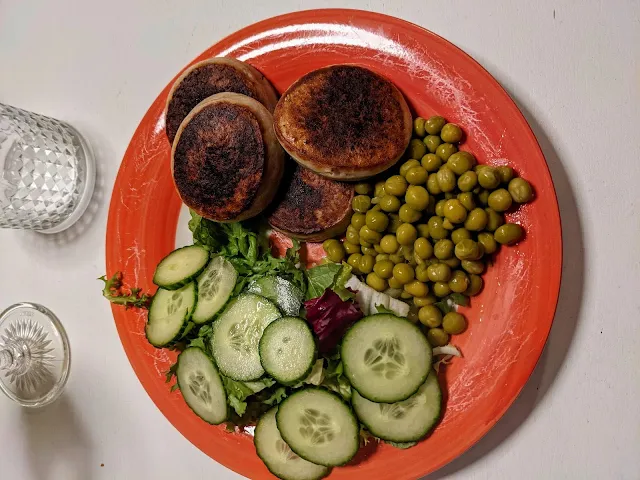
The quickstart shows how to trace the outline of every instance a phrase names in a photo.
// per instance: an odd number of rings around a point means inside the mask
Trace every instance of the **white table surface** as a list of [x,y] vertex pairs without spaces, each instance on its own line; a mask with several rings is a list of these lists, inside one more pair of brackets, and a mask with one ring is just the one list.
[[539,365],[517,401],[492,431],[467,453],[431,477],[435,479],[639,479],[640,473],[640,197],[637,186],[640,176],[640,4],[638,0],[439,1],[313,1],[275,0],[259,2],[208,0],[185,2],[162,0],[38,0],[0,0],[0,101],[72,122],[89,139],[100,163],[97,194],[81,227],[55,236],[0,230],[0,308],[24,299],[47,305],[62,319],[70,336],[73,357],[72,372],[64,397],[50,408],[35,412],[22,410],[0,395],[0,479],[88,480],[97,479],[241,478],[201,453],[178,433],[153,405],[128,363],[96,278],[104,273],[104,241],[108,202],[119,163],[134,129],[156,95],[184,64],[222,37],[252,22],[297,9],[347,6],[380,11],[421,24],[458,45],[482,63],[511,93],[534,129],[552,171],[562,214],[565,257],[560,301],[550,338]]

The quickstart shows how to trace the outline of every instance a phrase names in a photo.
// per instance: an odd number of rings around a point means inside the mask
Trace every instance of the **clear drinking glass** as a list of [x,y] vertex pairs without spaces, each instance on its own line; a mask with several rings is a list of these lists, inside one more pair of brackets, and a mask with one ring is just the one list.
[[11,306],[0,314],[0,389],[11,399],[25,407],[40,407],[55,401],[62,392],[68,377],[70,366],[70,355],[69,342],[63,326],[54,314],[47,308],[37,304],[24,302]]
[[36,114],[0,103],[0,228],[30,229],[46,233],[57,233],[69,227],[81,217],[89,204],[95,183],[95,162],[89,146],[74,128],[62,121]]

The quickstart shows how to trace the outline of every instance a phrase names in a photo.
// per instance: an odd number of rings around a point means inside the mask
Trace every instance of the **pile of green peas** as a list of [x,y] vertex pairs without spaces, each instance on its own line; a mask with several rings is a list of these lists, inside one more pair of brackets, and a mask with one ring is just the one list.
[[428,341],[434,346],[447,345],[450,336],[462,333],[467,327],[467,319],[457,311],[444,314],[434,303],[454,292],[471,297],[478,294],[483,286],[482,274],[491,255],[497,252],[501,245],[513,245],[523,239],[525,232],[519,224],[505,223],[503,213],[534,198],[530,183],[517,176],[511,167],[479,165],[473,154],[458,149],[463,137],[462,128],[440,116],[433,116],[427,119],[419,117],[414,120],[414,137],[410,143],[401,166],[388,178],[371,183],[356,183],[352,206],[353,214],[343,243],[333,238],[322,243],[328,258],[334,262],[346,261],[357,275],[364,276],[368,285],[378,291],[392,289],[401,290],[400,297],[412,303],[412,311],[418,313],[409,317],[425,326]]

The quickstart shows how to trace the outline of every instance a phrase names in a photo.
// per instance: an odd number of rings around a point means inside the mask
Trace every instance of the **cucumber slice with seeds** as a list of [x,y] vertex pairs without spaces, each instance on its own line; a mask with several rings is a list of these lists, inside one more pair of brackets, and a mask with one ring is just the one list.
[[266,373],[279,382],[285,384],[294,384],[307,376],[313,367],[317,353],[315,340],[309,324],[303,319],[296,317],[282,317],[267,326],[261,338],[259,345],[260,361]]
[[222,374],[235,380],[246,381],[258,379],[265,373],[260,361],[259,350],[259,343],[265,329],[269,324],[280,317],[280,313],[276,306],[264,297],[249,293],[241,295],[226,307],[224,311],[213,324],[213,332],[211,338],[211,350],[217,365]]
[[[357,392],[353,392],[352,403],[357,416],[372,434],[384,440],[401,444],[418,441],[428,434],[440,417],[442,397],[436,373],[432,370],[427,379],[414,395],[403,401],[389,404],[372,402],[366,399]],[[409,444],[408,446],[399,446],[399,448],[407,448],[413,445]]]
[[359,423],[349,407],[336,395],[326,390],[318,388],[305,388],[294,393],[281,403],[276,414],[277,427],[282,437],[295,453],[304,459],[317,465],[332,466],[337,466],[346,464],[355,456],[359,448]]
[[247,292],[255,293],[261,295],[275,303],[284,315],[295,316],[299,315],[300,310],[304,297],[303,292],[289,281],[277,276],[266,276],[250,283],[247,288]]
[[257,454],[265,464],[271,473],[283,480],[319,480],[330,473],[330,468],[312,463],[295,454],[282,438],[277,428],[276,419],[277,406],[262,415],[258,421],[254,433],[254,442]]
[[178,339],[190,318],[195,308],[197,300],[196,285],[192,282],[177,290],[166,290],[161,288],[157,290],[150,305],[148,315],[148,321],[145,327],[145,331],[148,341],[153,345],[157,347],[162,347],[170,344]]
[[196,308],[191,319],[197,324],[201,324],[210,321],[227,302],[235,287],[237,276],[237,272],[231,263],[222,257],[218,256],[214,256],[209,262],[204,270],[197,278],[198,296],[198,300]]
[[208,423],[217,425],[225,421],[228,413],[225,389],[217,369],[209,356],[202,349],[195,347],[191,347],[184,350],[178,357],[178,363],[176,374],[179,387],[185,401],[195,414]]
[[153,282],[160,287],[169,290],[175,290],[189,283],[202,272],[209,260],[209,252],[203,247],[196,245],[192,245],[175,250],[169,254],[158,264],[153,278]]
[[431,369],[432,357],[432,350],[424,335],[419,328],[407,320],[388,314],[378,314],[362,318],[350,328],[343,339],[341,353],[345,373],[351,384],[360,395],[373,402],[384,403],[394,403],[407,399],[417,391],[427,378]]

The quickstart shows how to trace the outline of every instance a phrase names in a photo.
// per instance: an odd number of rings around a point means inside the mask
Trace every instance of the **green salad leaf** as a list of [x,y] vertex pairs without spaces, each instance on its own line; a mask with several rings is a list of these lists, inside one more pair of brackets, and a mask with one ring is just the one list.
[[452,293],[438,302],[434,303],[435,306],[440,309],[443,314],[446,314],[455,310],[454,305],[467,306],[469,305],[469,297],[466,296],[460,293]]
[[375,306],[375,307],[378,313],[382,313],[386,314],[397,315],[396,312],[393,311],[387,308],[384,305],[380,304],[379,304]]
[[416,445],[418,443],[416,442],[405,442],[401,443],[395,442],[386,441],[384,442],[396,448],[401,449],[407,449],[412,447]]
[[341,269],[341,265],[334,263],[324,263],[326,264],[319,265],[307,270],[308,287],[305,298],[308,300],[320,297],[326,289],[331,287],[333,284],[336,276]]

